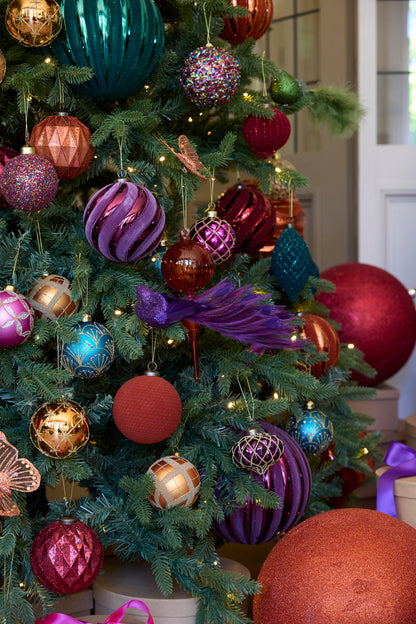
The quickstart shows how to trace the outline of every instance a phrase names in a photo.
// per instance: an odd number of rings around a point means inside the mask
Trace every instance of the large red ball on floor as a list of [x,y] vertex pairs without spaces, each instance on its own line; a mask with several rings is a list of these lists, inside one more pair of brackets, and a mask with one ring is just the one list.
[[329,308],[331,319],[340,323],[341,327],[338,333],[341,342],[353,344],[364,353],[364,358],[377,372],[375,379],[353,372],[353,379],[366,386],[375,386],[388,379],[401,369],[412,353],[416,340],[416,312],[414,303],[407,290],[397,278],[383,269],[363,263],[344,263],[321,272],[321,277],[335,284],[336,289],[334,293],[322,293],[316,298]]
[[123,384],[116,393],[113,404],[113,418],[117,427],[124,436],[135,442],[143,444],[150,444],[159,442],[165,439],[174,432],[180,422],[182,411],[182,405],[180,397],[174,386],[160,376],[142,375],[133,378]]
[[263,564],[258,579],[262,587],[262,592],[254,597],[253,618],[256,624],[414,624],[416,609],[416,530],[402,521],[374,510],[345,508],[322,513],[303,522],[292,529],[275,545]]

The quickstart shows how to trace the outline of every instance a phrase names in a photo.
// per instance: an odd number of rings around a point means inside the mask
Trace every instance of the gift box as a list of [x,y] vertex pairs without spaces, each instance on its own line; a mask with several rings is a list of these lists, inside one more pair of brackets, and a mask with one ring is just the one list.
[[84,617],[80,620],[76,619],[69,615],[57,611],[46,616],[42,619],[35,622],[35,624],[82,624],[85,622],[92,622],[102,624],[130,624],[131,620],[125,613],[129,609],[136,613],[141,613],[143,616],[143,621],[146,624],[154,624],[153,618],[147,605],[143,602],[137,599],[133,599],[122,605],[109,615]]
[[406,417],[404,424],[405,438],[405,444],[410,447],[416,449],[416,414],[413,414]]
[[384,460],[387,465],[381,467],[376,470],[377,483],[377,510],[398,518],[416,529],[416,450],[404,444],[396,442],[392,442],[386,455]]
[[[93,611],[94,605],[93,592],[91,588],[83,591],[61,597],[53,606],[54,611],[77,618],[90,615]],[[34,609],[35,617],[40,617],[40,608],[37,604]]]

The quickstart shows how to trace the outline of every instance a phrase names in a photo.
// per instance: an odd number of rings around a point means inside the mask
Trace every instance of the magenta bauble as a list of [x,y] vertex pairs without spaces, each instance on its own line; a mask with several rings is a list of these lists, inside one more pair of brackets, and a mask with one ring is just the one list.
[[84,226],[87,239],[91,246],[100,254],[106,258],[116,262],[134,262],[146,257],[158,246],[163,236],[165,221],[165,213],[153,194],[146,188],[124,178],[102,188],[89,201],[84,212]]
[[230,258],[233,253],[236,241],[236,237],[232,227],[227,221],[218,217],[214,213],[214,217],[209,215],[194,224],[190,231],[190,235],[191,239],[197,242],[207,249],[211,256],[215,264],[219,264]]
[[0,348],[6,348],[15,347],[24,342],[30,335],[32,331],[34,323],[34,311],[29,301],[22,295],[14,291],[13,287],[8,286],[6,289],[0,292]]
[[274,115],[271,119],[258,117],[252,114],[247,117],[243,125],[243,134],[244,138],[254,154],[261,158],[266,159],[272,156],[278,150],[285,145],[289,138],[291,130],[290,122],[286,114],[274,107],[269,107],[274,111]]
[[264,475],[252,475],[265,489],[275,492],[281,499],[281,507],[277,509],[265,509],[258,504],[247,500],[245,506],[237,508],[223,521],[214,525],[214,532],[227,541],[244,544],[256,544],[266,542],[284,534],[300,520],[309,499],[311,488],[311,471],[306,456],[299,445],[285,431],[271,424],[263,423],[262,427],[267,432],[278,437],[283,442],[284,450],[280,459],[267,470]]
[[375,386],[388,379],[401,369],[412,353],[416,340],[416,312],[413,300],[404,286],[397,278],[383,269],[363,263],[345,263],[330,268],[322,273],[321,277],[335,284],[335,293],[322,293],[316,298],[330,309],[329,317],[341,325],[338,334],[341,342],[353,344],[364,353],[364,359],[378,372],[374,379],[354,372],[352,377],[364,386]]
[[[0,178],[4,167],[7,162],[18,155],[18,152],[11,148],[6,146],[0,146]],[[0,209],[12,208],[12,206],[6,201],[1,192],[0,193]]]
[[47,159],[32,153],[23,153],[13,158],[6,163],[1,173],[0,180],[0,191],[7,202],[13,207],[20,210],[32,212],[37,211],[47,206],[54,198],[58,190],[59,179],[53,166]]

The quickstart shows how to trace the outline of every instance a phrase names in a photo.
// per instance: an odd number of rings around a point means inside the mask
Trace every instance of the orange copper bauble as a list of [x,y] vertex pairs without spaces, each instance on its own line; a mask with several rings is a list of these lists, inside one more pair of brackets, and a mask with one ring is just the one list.
[[414,624],[416,609],[416,530],[402,521],[383,513],[367,509],[346,508],[322,513],[306,520],[289,531],[274,547],[263,564],[258,579],[262,587],[261,593],[254,596],[253,617],[255,624],[394,624]]
[[33,127],[29,142],[34,149],[36,154],[45,158],[53,164],[59,179],[73,179],[88,169],[94,153],[94,148],[90,143],[91,134],[89,129],[79,120],[64,113],[59,113],[46,118]]
[[303,237],[306,219],[306,215],[298,198],[293,197],[293,201],[287,198],[275,201],[271,195],[268,196],[275,211],[276,217],[276,227],[272,234],[265,240],[263,245],[259,251],[262,256],[267,257],[272,255],[277,240],[286,228],[289,223],[292,223],[295,230]]
[[7,30],[11,36],[24,46],[33,47],[41,47],[49,45],[58,35],[62,27],[62,16],[59,6],[55,0],[13,0],[7,8],[5,17]]
[[210,253],[199,243],[190,239],[188,234],[181,233],[179,242],[171,246],[164,254],[161,263],[161,271],[164,279],[169,286],[176,291],[190,295],[196,291],[205,287],[209,282],[213,276],[215,265]]
[[310,340],[316,347],[319,353],[323,353],[327,355],[327,359],[311,365],[311,374],[318,378],[331,366],[336,365],[340,355],[340,340],[337,332],[328,320],[318,315],[310,313],[304,313],[300,315],[304,322],[301,333],[301,338]]
[[78,310],[78,303],[71,298],[71,284],[69,280],[64,277],[56,275],[48,275],[39,279],[29,292],[27,296],[34,310],[37,317],[43,318],[54,321],[61,316],[68,316]]
[[190,507],[196,499],[200,488],[200,477],[198,471],[192,463],[181,457],[176,455],[163,457],[152,464],[148,469],[147,474],[152,474],[154,478],[155,489],[149,499],[150,504],[157,509],[165,509],[178,506],[185,506]]
[[59,459],[64,459],[74,454],[88,443],[89,435],[89,426],[85,412],[81,406],[70,399],[56,402],[47,402],[37,409],[32,417],[30,427],[30,438],[37,449],[47,456]]
[[270,26],[273,15],[273,0],[230,0],[229,4],[233,6],[245,7],[248,11],[248,15],[240,17],[231,17],[225,19],[224,24],[220,37],[228,41],[233,44],[239,44],[250,37],[256,40],[265,34]]

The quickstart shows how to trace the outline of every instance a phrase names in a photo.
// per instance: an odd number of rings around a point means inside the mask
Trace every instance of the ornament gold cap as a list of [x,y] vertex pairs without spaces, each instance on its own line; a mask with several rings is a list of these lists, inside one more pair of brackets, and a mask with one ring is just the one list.
[[90,314],[86,313],[85,313],[82,318],[82,322],[91,322],[92,318]]
[[315,405],[313,401],[307,401],[306,405],[306,409],[309,410],[311,410],[315,408]]
[[20,154],[24,155],[28,155],[36,153],[35,152],[33,147],[29,145],[24,145],[20,150]]
[[64,111],[60,111],[56,113],[57,116],[61,116],[65,117],[68,116],[68,112]]
[[15,292],[16,289],[15,288],[13,285],[7,285],[4,290],[7,291],[11,292]]
[[77,521],[75,517],[71,516],[66,516],[66,515],[60,517],[60,522],[65,525],[68,526],[73,524]]
[[213,209],[209,209],[207,213],[207,215],[209,218],[213,218],[217,217],[217,212]]
[[152,361],[148,363],[147,368],[147,369],[144,374],[147,376],[152,376],[159,377],[160,375],[158,371],[157,370],[157,366],[156,362]]

